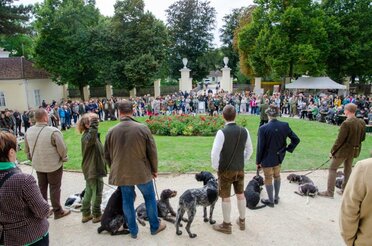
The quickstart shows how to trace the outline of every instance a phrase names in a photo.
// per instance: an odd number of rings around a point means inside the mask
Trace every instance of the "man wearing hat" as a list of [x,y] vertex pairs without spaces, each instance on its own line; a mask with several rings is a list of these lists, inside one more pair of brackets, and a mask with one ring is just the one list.
[[[265,180],[265,185],[269,199],[262,199],[261,202],[271,207],[279,203],[279,193],[281,181],[280,180],[280,168],[287,151],[292,153],[300,141],[296,134],[292,131],[288,124],[288,123],[277,120],[277,118],[280,114],[279,107],[275,105],[270,105],[266,112],[269,118],[269,123],[264,125],[259,128],[258,133],[257,153],[256,160],[257,168],[263,168]],[[290,138],[291,142],[287,147],[286,137]],[[274,186],[273,183],[273,178],[274,180]],[[275,197],[274,194],[274,189],[275,191]]]

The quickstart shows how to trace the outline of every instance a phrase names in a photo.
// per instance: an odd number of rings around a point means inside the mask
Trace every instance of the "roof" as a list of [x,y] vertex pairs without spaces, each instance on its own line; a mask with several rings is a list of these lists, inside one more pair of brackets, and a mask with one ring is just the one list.
[[346,86],[339,84],[328,77],[299,77],[298,79],[291,83],[286,85],[285,88],[288,89],[346,89]]
[[42,69],[36,68],[32,62],[25,59],[26,58],[20,57],[13,57],[9,58],[0,58],[0,80],[26,79],[43,79],[50,78],[50,77],[49,73]]

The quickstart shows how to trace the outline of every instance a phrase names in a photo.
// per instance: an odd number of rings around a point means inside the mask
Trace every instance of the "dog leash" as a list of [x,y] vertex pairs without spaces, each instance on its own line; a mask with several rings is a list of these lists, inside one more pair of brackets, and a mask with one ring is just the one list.
[[105,182],[103,182],[104,184],[105,185],[110,188],[114,190],[116,190],[116,188],[114,188],[114,187],[110,185],[105,183]]
[[157,187],[155,178],[154,177],[153,182],[156,194],[158,200],[160,200],[159,197]]
[[312,173],[318,170],[330,161],[332,158],[329,158],[329,159],[320,165],[320,166],[313,170],[303,175],[306,176],[307,176]]

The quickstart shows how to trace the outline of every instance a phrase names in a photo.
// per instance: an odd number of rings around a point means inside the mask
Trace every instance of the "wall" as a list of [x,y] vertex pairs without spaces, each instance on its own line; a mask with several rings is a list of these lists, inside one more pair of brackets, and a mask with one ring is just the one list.
[[34,91],[36,90],[40,90],[40,101],[45,100],[47,104],[50,104],[55,99],[58,103],[63,97],[63,86],[60,86],[56,84],[49,79],[34,79],[30,80],[27,80],[28,102],[30,107],[35,108],[37,108],[41,105],[36,105]]
[[28,110],[27,106],[26,93],[24,85],[23,80],[0,80],[0,90],[4,93],[6,105],[5,107],[0,107],[0,110],[4,110],[5,108],[12,109],[16,109],[20,111]]

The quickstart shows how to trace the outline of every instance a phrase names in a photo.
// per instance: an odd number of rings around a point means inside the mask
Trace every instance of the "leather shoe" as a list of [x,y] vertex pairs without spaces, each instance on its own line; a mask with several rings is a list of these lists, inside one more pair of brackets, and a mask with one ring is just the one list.
[[101,222],[101,220],[102,216],[100,215],[101,216],[93,217],[92,223],[97,223]]
[[274,198],[274,203],[276,206],[279,202],[280,198],[279,197],[275,199]]
[[89,216],[83,216],[82,219],[82,223],[86,223],[91,220],[93,219],[92,215],[87,215]]
[[261,199],[261,203],[262,203],[268,206],[273,208],[274,207],[274,203],[272,202],[268,199]]
[[162,222],[160,222],[159,227],[154,233],[150,233],[153,235],[155,235],[162,231],[166,228],[166,224]]
[[324,192],[318,192],[318,194],[320,197],[324,197],[332,199],[334,198],[333,195],[332,193],[331,195],[331,193],[327,191],[322,191]]
[[69,210],[63,210],[59,213],[54,213],[54,219],[56,220],[64,217],[70,214],[72,212]]

